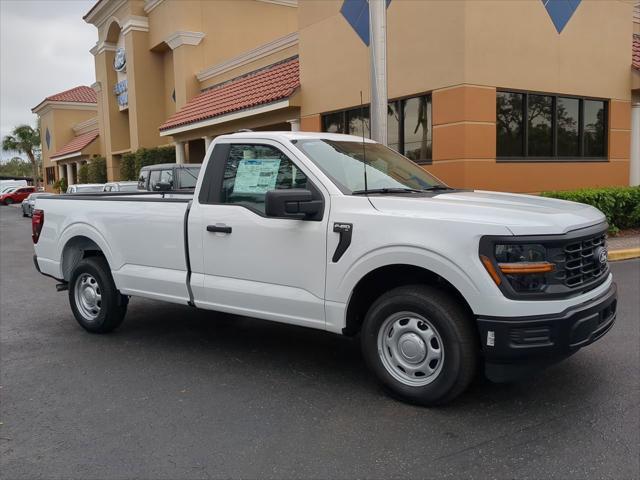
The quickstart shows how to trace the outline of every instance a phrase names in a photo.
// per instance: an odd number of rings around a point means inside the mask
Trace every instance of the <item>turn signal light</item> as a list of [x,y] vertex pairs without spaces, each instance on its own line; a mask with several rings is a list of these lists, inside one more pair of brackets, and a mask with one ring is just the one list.
[[498,266],[502,273],[509,275],[518,275],[537,274],[550,272],[554,270],[555,266],[553,263],[547,262],[516,262],[512,263],[499,263]]
[[499,275],[490,259],[484,255],[480,255],[480,258],[483,264],[490,275],[498,287],[501,283],[501,278]]
[[32,239],[34,244],[37,244],[44,222],[44,211],[39,209],[35,209],[32,214]]

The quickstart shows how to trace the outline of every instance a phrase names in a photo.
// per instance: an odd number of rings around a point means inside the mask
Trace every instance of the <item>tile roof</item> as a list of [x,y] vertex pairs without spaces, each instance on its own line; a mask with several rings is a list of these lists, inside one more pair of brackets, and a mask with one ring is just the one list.
[[632,61],[632,65],[634,69],[640,70],[640,34],[633,34]]
[[256,71],[229,81],[202,92],[188,102],[178,111],[168,118],[166,122],[159,127],[161,131],[209,119],[217,116],[267,104],[290,97],[300,85],[299,74],[299,62],[297,57]]
[[99,136],[98,130],[94,130],[89,132],[79,135],[75,137],[54,154],[51,156],[51,160],[62,156],[80,152],[92,142]]
[[49,96],[44,99],[50,101],[84,103],[97,103],[97,96],[95,91],[93,88],[86,86],[80,86]]

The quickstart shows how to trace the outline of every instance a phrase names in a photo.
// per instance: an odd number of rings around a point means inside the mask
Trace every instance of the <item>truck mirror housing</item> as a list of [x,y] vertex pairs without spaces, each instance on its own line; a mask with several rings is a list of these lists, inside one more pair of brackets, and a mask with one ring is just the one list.
[[314,200],[312,192],[306,189],[284,189],[282,190],[271,190],[266,193],[265,204],[266,215],[272,217],[294,218],[303,220],[314,216],[322,211],[323,203],[321,200]]
[[168,191],[172,190],[171,184],[168,182],[157,182],[154,187],[154,190],[157,191]]

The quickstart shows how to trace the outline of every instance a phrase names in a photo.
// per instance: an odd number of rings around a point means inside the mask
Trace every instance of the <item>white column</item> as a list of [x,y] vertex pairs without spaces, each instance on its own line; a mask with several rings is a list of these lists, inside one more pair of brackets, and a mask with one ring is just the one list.
[[204,137],[203,137],[205,144],[205,152],[207,151],[214,138],[213,136],[206,136]]
[[76,163],[75,161],[76,167],[76,179],[79,183],[79,171],[83,163],[82,161],[77,161]]
[[635,186],[640,185],[640,103],[632,103],[631,122],[631,147],[630,170],[630,185]]
[[185,142],[176,142],[176,163],[180,164],[184,164],[185,162]]
[[67,181],[68,185],[72,185],[75,184],[73,173],[72,163],[67,163],[66,165],[67,177]]
[[287,120],[287,124],[288,122],[291,126],[291,131],[295,132],[300,131],[300,119],[298,118],[296,119]]
[[[370,123],[371,138],[380,143],[387,145],[387,111],[388,107],[387,90],[387,49],[386,0],[369,0],[370,35],[370,66],[371,90]],[[363,118],[363,130],[365,121]]]

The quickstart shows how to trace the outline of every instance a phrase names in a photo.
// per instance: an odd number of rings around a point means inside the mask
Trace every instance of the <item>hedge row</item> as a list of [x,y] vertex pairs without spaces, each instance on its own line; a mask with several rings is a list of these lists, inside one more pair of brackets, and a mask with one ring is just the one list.
[[571,191],[557,192],[543,192],[541,195],[548,197],[572,201],[587,204],[596,207],[606,215],[609,226],[610,232],[614,234],[623,229],[632,228],[640,228],[640,186],[633,187],[624,187],[590,188]]
[[176,163],[175,148],[171,147],[158,147],[156,148],[141,148],[134,152],[123,155],[120,166],[120,175],[123,180],[137,180],[141,168],[145,166],[164,163]]
[[100,156],[96,156],[91,159],[89,163],[86,163],[80,166],[77,173],[78,177],[78,183],[82,184],[87,183],[107,183],[107,176],[106,159]]

